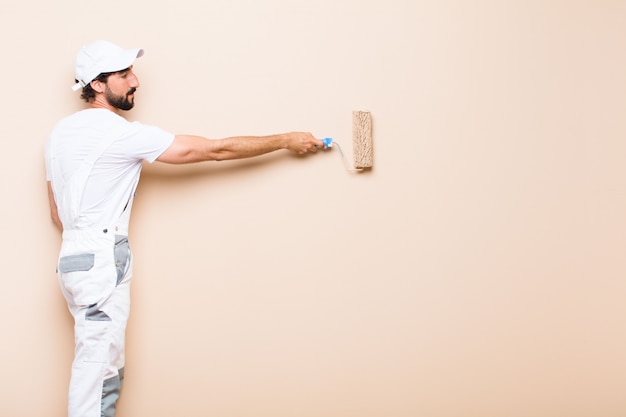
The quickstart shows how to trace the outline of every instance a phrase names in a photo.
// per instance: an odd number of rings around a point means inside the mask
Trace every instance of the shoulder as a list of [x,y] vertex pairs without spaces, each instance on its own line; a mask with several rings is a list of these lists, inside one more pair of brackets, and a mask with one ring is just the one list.
[[53,131],[61,130],[67,128],[98,127],[109,128],[118,125],[122,126],[131,124],[126,119],[110,111],[102,109],[85,109],[67,116],[60,120],[54,127]]

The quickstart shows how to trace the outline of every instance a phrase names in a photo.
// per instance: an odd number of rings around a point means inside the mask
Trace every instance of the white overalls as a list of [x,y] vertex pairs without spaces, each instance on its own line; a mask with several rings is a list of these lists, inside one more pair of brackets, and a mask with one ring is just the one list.
[[[125,334],[130,305],[130,286],[132,274],[132,261],[128,238],[128,224],[134,195],[129,196],[129,202],[117,223],[96,230],[80,224],[79,210],[86,183],[96,161],[111,143],[102,142],[84,161],[79,169],[65,182],[61,176],[59,168],[52,159],[52,183],[61,221],[64,227],[63,240],[58,263],[58,275],[61,288],[75,322],[75,351],[68,398],[69,417],[113,417],[123,378]],[[110,135],[112,141],[116,135]]]

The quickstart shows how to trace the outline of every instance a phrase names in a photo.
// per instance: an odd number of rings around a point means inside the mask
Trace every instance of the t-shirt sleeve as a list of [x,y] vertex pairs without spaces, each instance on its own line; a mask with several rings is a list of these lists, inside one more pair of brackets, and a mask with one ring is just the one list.
[[129,157],[144,160],[152,164],[174,141],[175,135],[158,127],[149,125],[145,125],[139,122],[132,122],[125,141],[125,151]]

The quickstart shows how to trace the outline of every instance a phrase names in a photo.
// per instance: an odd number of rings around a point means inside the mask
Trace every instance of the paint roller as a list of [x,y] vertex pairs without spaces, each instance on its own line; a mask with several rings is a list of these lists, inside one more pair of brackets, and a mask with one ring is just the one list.
[[366,111],[352,111],[352,118],[353,144],[353,167],[349,164],[341,147],[338,143],[331,138],[324,138],[323,140],[325,149],[336,145],[340,152],[347,169],[352,172],[359,172],[366,168],[371,168],[373,165],[373,151],[372,128],[372,121],[370,112]]
[[372,139],[372,130],[371,113],[364,111],[353,111],[353,142],[354,164],[355,169],[371,168],[373,164]]

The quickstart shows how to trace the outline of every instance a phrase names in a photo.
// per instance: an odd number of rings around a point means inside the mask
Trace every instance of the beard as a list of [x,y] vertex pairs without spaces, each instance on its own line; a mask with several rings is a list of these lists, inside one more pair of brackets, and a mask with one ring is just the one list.
[[137,88],[133,88],[123,95],[115,95],[106,85],[105,96],[109,104],[115,108],[126,111],[131,110],[134,106],[134,97],[132,100],[129,96],[135,92]]

